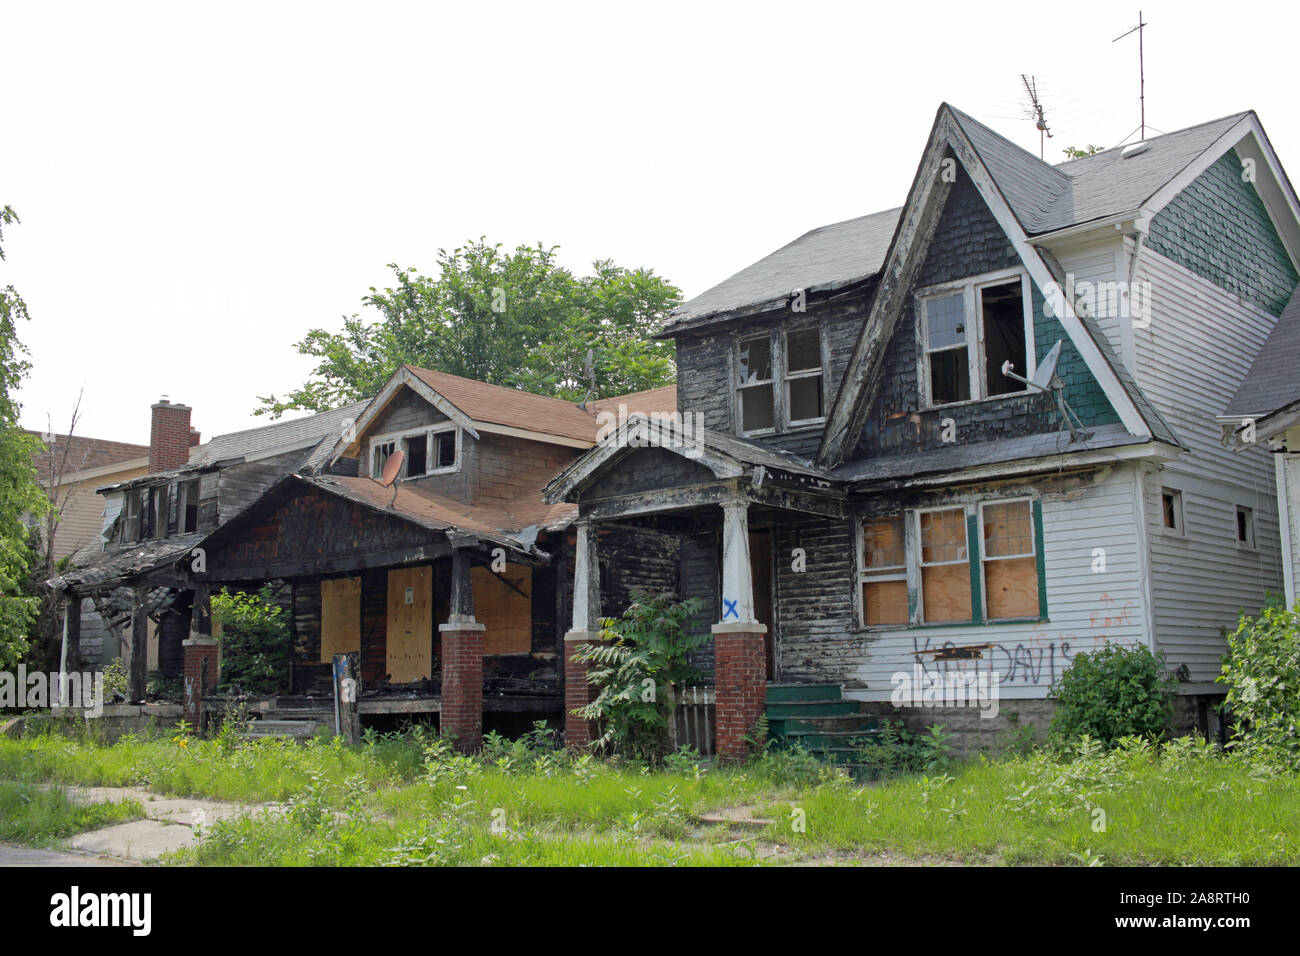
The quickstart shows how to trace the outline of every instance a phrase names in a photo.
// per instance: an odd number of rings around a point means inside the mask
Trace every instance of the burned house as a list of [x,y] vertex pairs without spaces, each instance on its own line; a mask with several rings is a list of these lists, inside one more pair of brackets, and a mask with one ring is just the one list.
[[[706,598],[715,625],[709,676],[717,691],[717,752],[736,757],[765,707],[773,723],[797,715],[791,702],[815,698],[823,716],[889,707],[912,676],[963,673],[992,681],[1004,705],[998,721],[958,707],[923,710],[904,697],[904,708],[985,743],[1012,718],[1038,722],[1050,715],[1049,691],[1075,654],[1119,643],[1163,652],[1178,678],[1182,715],[1206,723],[1224,647],[1221,631],[1281,584],[1277,507],[1269,455],[1260,446],[1236,454],[1223,447],[1215,418],[1241,381],[1297,285],[1300,227],[1295,196],[1253,112],[1052,166],[946,104],[938,113],[904,206],[814,230],[683,305],[661,333],[676,342],[679,409],[704,416],[697,440],[635,447],[654,427],[638,421],[573,463],[546,489],[546,500],[576,504],[578,539],[574,642],[594,639],[600,606],[598,532],[608,525],[653,529],[677,537],[684,592]],[[582,687],[570,681],[571,703],[582,703]]]

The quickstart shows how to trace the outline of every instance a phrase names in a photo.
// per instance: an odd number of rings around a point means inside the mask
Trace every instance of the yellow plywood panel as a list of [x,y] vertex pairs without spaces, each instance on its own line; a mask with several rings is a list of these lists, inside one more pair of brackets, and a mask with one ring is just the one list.
[[864,619],[867,626],[884,625],[904,625],[909,624],[907,580],[873,582],[869,580],[863,584]]
[[1036,618],[1039,614],[1039,602],[1037,564],[1035,557],[986,561],[984,565],[989,619]]
[[386,648],[386,667],[391,683],[407,683],[430,678],[432,671],[433,599],[433,569],[429,565],[409,568],[390,570],[388,576]]
[[471,582],[473,591],[475,619],[484,626],[484,654],[529,653],[532,645],[531,587],[531,567],[507,563],[505,571],[500,574],[493,572],[490,567],[476,566],[471,569]]
[[331,662],[335,654],[360,651],[360,621],[361,579],[357,577],[324,580],[320,582],[321,596],[321,662]]
[[944,622],[962,622],[972,620],[970,569],[965,563],[922,567],[923,607],[924,619],[927,623]]

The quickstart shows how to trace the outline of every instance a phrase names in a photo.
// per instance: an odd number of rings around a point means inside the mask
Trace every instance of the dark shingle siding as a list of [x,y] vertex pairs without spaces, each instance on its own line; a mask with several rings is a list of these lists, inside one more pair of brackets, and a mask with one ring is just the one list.
[[1203,278],[1275,315],[1281,314],[1300,279],[1253,184],[1244,180],[1242,163],[1235,151],[1229,151],[1178,195],[1152,221],[1148,241],[1149,247]]

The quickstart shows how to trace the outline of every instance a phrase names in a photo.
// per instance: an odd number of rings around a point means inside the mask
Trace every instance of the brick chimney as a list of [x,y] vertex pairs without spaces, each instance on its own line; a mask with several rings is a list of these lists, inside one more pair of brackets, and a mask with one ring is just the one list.
[[190,447],[199,444],[200,434],[190,426],[191,408],[185,405],[171,403],[166,396],[151,406],[151,425],[149,467],[150,473],[173,470],[188,463]]

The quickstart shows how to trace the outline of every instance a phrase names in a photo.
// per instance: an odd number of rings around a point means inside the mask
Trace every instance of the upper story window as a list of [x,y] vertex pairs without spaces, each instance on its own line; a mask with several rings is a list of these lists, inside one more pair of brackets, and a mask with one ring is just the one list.
[[370,442],[370,476],[375,479],[381,478],[388,459],[399,449],[405,454],[400,477],[413,478],[456,471],[459,466],[460,432],[453,423],[446,424],[395,434],[377,436]]
[[1026,386],[1002,373],[1003,364],[1010,360],[1016,374],[1028,378],[1033,372],[1033,319],[1028,276],[1020,271],[972,278],[918,292],[918,336],[921,357],[919,376],[923,401],[927,408],[1024,392]]
[[142,489],[130,489],[124,493],[121,517],[120,541],[124,543],[138,541],[141,537],[141,511]]
[[192,533],[197,531],[200,493],[200,481],[196,480],[182,482],[178,487],[177,517],[179,533]]
[[737,359],[736,408],[738,433],[748,435],[765,434],[824,422],[824,372],[820,326],[814,325],[803,328],[773,331],[740,338],[737,343]]

